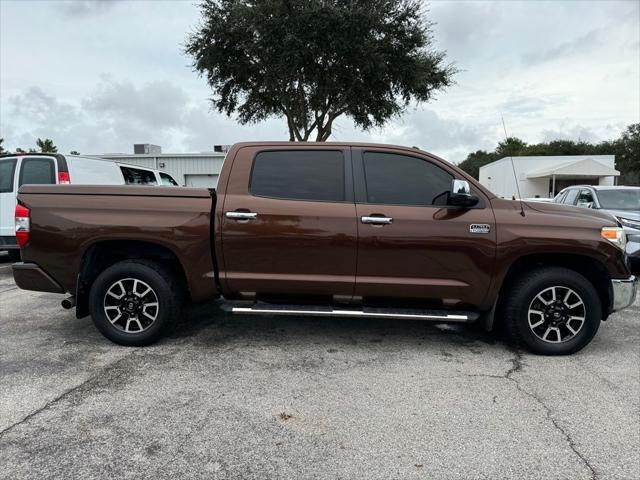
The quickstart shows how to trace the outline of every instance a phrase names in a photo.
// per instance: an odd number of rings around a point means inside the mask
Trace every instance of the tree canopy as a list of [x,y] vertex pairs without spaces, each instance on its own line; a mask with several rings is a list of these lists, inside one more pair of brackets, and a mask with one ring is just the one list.
[[204,76],[213,91],[212,104],[219,111],[231,116],[235,114],[241,124],[258,122],[271,117],[286,117],[290,141],[314,140],[325,141],[330,137],[335,120],[344,114],[363,130],[382,125],[391,118],[402,113],[409,104],[429,101],[437,91],[451,85],[455,68],[445,63],[445,52],[434,50],[430,23],[426,20],[419,0],[237,0],[204,0],[201,4],[201,24],[187,38],[185,51],[192,58],[195,71]]
[[458,166],[475,178],[479,178],[479,168],[505,156],[534,156],[575,155],[615,155],[615,161],[616,169],[622,172],[618,183],[628,185],[640,185],[640,124],[636,123],[628,126],[619,138],[594,144],[584,141],[562,140],[556,140],[534,144],[528,144],[520,139],[511,137],[499,143],[494,151],[490,152],[479,150],[468,154],[467,158],[462,162]]
[[57,153],[57,148],[54,144],[52,140],[47,138],[43,139],[38,138],[36,141],[36,145],[42,153]]

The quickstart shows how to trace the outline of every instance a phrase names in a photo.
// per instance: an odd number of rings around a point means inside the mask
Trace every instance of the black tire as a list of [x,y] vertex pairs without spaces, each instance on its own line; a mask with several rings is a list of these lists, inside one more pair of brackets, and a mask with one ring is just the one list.
[[[91,287],[89,298],[89,309],[95,325],[104,336],[115,343],[126,346],[143,346],[151,344],[163,337],[178,321],[182,300],[180,287],[171,273],[156,263],[143,260],[128,260],[114,264],[99,275]],[[125,295],[121,301],[108,293],[109,291]],[[144,292],[147,286],[153,290],[143,297],[138,296]],[[138,303],[126,311],[133,302]],[[124,287],[114,287],[119,282]],[[131,290],[139,290],[133,296]],[[153,303],[157,303],[157,310],[153,307]],[[156,318],[150,320],[154,313]],[[130,298],[132,302],[125,302]],[[122,318],[117,319],[120,313]],[[143,329],[137,330],[138,326]]]
[[[544,267],[527,272],[517,279],[506,295],[503,311],[504,329],[510,340],[536,354],[549,355],[566,355],[574,353],[585,347],[593,338],[597,332],[602,318],[602,309],[600,299],[592,283],[579,273],[568,269],[556,267]],[[571,305],[578,304],[579,300],[583,304],[569,309]],[[566,296],[562,301],[552,299]]]
[[21,257],[20,250],[18,249],[11,249],[13,250],[8,250],[8,257],[10,262],[14,263],[19,262],[21,261]]

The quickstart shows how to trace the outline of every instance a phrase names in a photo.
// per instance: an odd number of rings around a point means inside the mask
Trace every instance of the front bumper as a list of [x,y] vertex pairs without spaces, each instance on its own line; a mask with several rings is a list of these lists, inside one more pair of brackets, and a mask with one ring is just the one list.
[[618,311],[628,307],[634,303],[636,296],[638,280],[635,276],[632,276],[627,279],[611,279],[612,291],[612,312]]

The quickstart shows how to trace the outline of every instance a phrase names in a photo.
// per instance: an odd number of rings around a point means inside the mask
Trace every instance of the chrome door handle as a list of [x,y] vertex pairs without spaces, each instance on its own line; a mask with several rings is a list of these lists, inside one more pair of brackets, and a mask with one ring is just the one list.
[[379,225],[385,225],[392,224],[393,222],[393,218],[389,217],[367,216],[362,216],[360,221],[364,224]]
[[237,220],[255,220],[257,217],[257,213],[251,212],[230,211],[225,213],[226,218]]

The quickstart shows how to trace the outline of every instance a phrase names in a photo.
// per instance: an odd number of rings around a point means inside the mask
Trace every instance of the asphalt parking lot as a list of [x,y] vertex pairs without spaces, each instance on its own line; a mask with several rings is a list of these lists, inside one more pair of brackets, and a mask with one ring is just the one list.
[[60,296],[17,290],[6,257],[0,257],[0,478],[161,478],[280,479],[325,478],[407,479],[414,478],[459,479],[549,478],[554,479],[640,479],[640,303],[605,322],[593,343],[576,356],[556,358],[534,356],[511,349],[499,339],[470,327],[437,325],[407,321],[230,316],[211,305],[189,307],[172,337],[147,349],[119,347],[102,338],[89,319],[76,319],[74,313],[59,308]]

